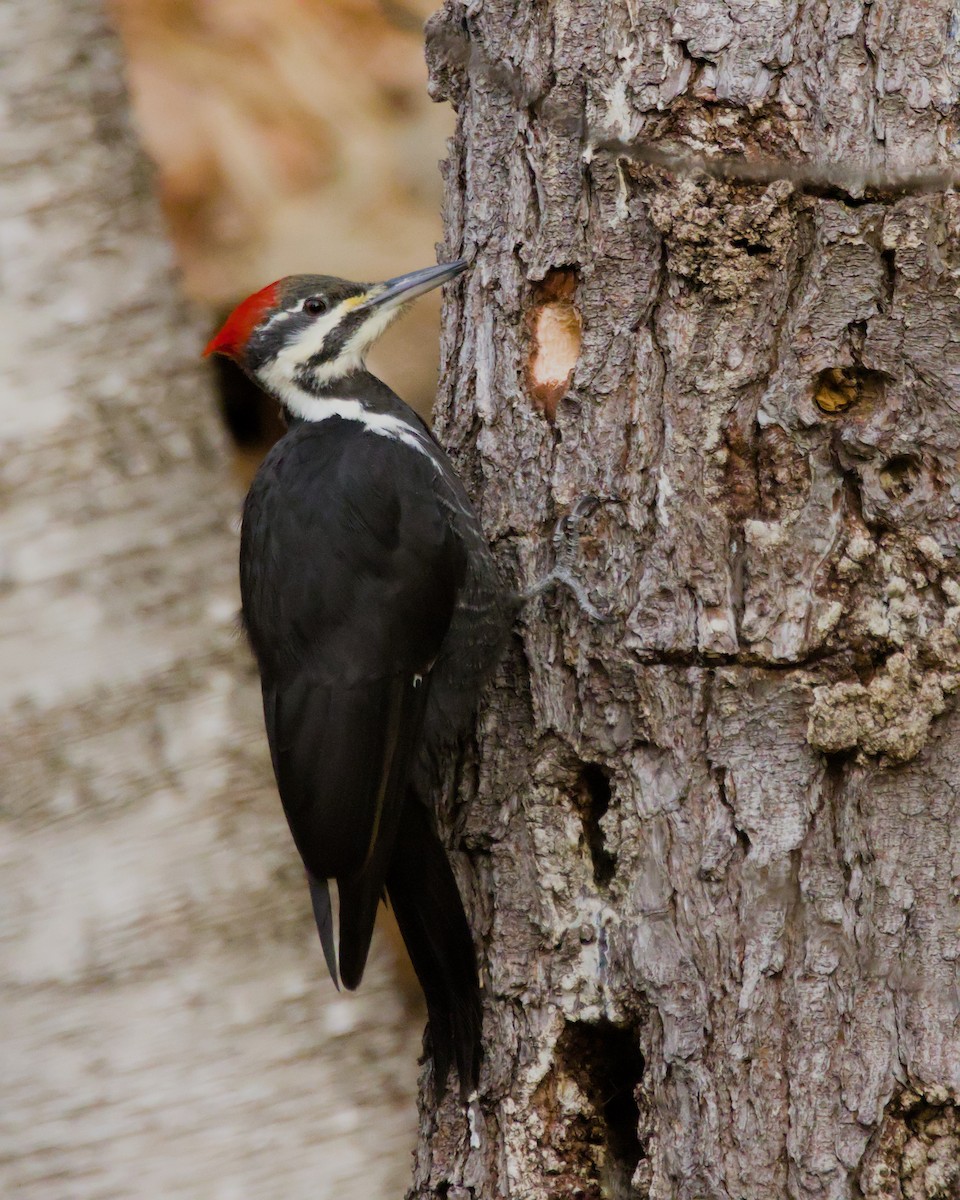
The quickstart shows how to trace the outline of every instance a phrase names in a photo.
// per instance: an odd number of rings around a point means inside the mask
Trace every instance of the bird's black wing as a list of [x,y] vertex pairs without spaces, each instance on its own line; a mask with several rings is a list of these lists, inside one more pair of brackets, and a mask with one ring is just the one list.
[[356,423],[330,419],[315,428],[297,427],[273,449],[253,485],[245,508],[241,553],[241,588],[246,625],[261,669],[266,724],[279,791],[293,835],[311,879],[314,907],[328,963],[332,956],[332,929],[325,880],[336,878],[340,897],[340,975],[348,988],[360,983],[429,690],[429,670],[447,630],[464,570],[464,552],[435,493],[433,460],[417,448],[368,431]]

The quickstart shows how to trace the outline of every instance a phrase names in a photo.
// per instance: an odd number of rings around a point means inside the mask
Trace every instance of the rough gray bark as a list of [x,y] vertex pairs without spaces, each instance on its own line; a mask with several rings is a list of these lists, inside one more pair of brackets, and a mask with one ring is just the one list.
[[[952,166],[960,62],[952,3],[656,4],[643,0],[486,1],[483,5],[446,4],[427,32],[434,89],[459,109],[447,173],[447,251],[477,256],[457,306],[448,312],[440,428],[480,502],[487,529],[522,584],[547,567],[546,538],[556,517],[587,492],[605,501],[589,522],[579,570],[594,596],[607,598],[615,620],[591,623],[565,594],[529,606],[491,699],[449,820],[487,975],[486,1060],[474,1140],[450,1096],[437,1116],[424,1101],[415,1197],[641,1196],[666,1200],[960,1196],[958,929],[960,722],[953,695],[960,682],[958,524],[960,425],[960,200],[953,195],[862,190],[856,179]],[[667,152],[732,158],[730,178],[640,164],[634,140]],[[781,163],[783,179],[736,178],[738,160]],[[790,162],[818,167],[790,183]]]
[[183,310],[143,159],[129,130],[116,47],[93,0],[7,0],[0,8],[2,122],[0,442],[0,575],[0,1006],[3,1016],[0,1194],[31,1200],[155,1197],[236,1198],[398,1195],[408,1178],[419,1027],[408,1019],[381,947],[359,997],[338,996],[326,979],[297,858],[270,778],[255,669],[237,634],[236,520],[239,504],[199,358],[200,334]]

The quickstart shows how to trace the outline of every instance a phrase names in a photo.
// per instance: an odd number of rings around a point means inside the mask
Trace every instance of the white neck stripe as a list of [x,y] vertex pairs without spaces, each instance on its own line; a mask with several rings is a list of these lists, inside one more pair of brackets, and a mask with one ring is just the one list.
[[391,438],[419,451],[429,458],[434,459],[428,436],[400,417],[391,414],[372,411],[356,399],[325,399],[314,396],[299,388],[284,389],[282,400],[291,413],[311,423],[316,423],[335,417],[360,423],[367,432]]

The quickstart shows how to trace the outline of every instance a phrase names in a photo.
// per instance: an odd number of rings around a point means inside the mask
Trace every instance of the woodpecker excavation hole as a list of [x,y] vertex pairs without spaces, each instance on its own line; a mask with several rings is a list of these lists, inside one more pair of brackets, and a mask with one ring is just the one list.
[[753,242],[743,237],[734,237],[730,240],[732,246],[742,250],[750,257],[762,256],[771,252],[771,247],[760,243]]
[[819,410],[828,415],[837,415],[856,405],[882,398],[887,377],[884,373],[854,365],[850,366],[828,368],[818,373],[814,386],[814,402]]
[[561,1145],[552,1148],[571,1163],[573,1175],[585,1183],[591,1178],[597,1190],[582,1190],[582,1195],[628,1200],[637,1195],[631,1181],[638,1165],[647,1155],[639,1134],[640,1113],[635,1092],[643,1076],[645,1064],[634,1030],[617,1027],[605,1019],[595,1023],[569,1022],[556,1045],[556,1063],[558,1074],[574,1080],[587,1102],[579,1118],[566,1127]]
[[609,771],[597,763],[583,764],[578,782],[577,793],[578,808],[583,822],[584,836],[590,855],[594,882],[600,889],[608,886],[616,872],[616,856],[607,849],[601,823],[602,818],[608,811],[612,794]]
[[530,347],[526,370],[527,389],[534,404],[551,422],[555,419],[558,402],[566,392],[580,354],[582,335],[582,325],[580,315],[573,301],[577,284],[577,271],[571,267],[550,270],[542,282],[534,286],[534,306],[526,316]]

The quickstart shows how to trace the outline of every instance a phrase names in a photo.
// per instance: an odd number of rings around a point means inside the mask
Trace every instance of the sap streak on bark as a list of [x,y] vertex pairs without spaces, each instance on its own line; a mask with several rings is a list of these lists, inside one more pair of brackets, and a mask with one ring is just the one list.
[[[460,124],[447,168],[448,252],[477,255],[460,310],[448,313],[440,428],[481,501],[486,527],[523,583],[545,568],[544,537],[559,513],[586,492],[604,498],[583,541],[582,579],[617,607],[613,625],[590,624],[566,598],[531,605],[478,732],[476,764],[464,777],[457,827],[473,858],[469,888],[490,980],[480,1148],[450,1105],[423,1119],[415,1196],[523,1197],[633,1195],[668,1200],[941,1196],[939,1158],[954,1144],[960,1077],[956,995],[959,729],[953,694],[960,680],[957,463],[960,450],[960,198],[935,194],[867,201],[808,196],[785,181],[750,182],[665,171],[603,150],[602,143],[638,137],[685,152],[856,165],[862,173],[950,167],[957,67],[953,5],[717,5],[585,0],[459,7],[450,0],[427,31],[434,89],[457,105]],[[582,344],[551,424],[531,404],[527,332],[546,278],[572,271]],[[626,1032],[646,1063],[605,1097],[594,1085],[609,1069],[612,1032]]]

